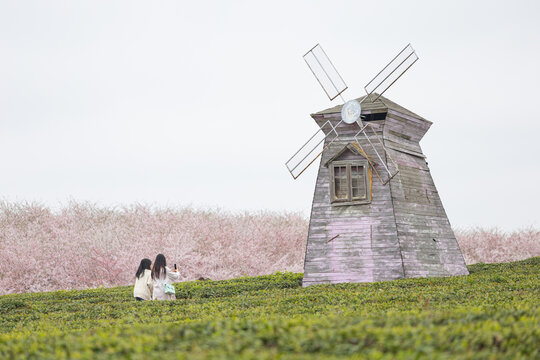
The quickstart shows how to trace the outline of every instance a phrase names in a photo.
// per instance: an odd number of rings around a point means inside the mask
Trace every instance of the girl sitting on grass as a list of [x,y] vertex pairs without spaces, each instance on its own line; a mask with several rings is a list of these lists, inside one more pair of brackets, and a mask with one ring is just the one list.
[[153,286],[153,282],[150,269],[152,264],[150,259],[145,258],[141,260],[141,261],[138,269],[136,273],[136,277],[134,289],[134,296],[137,301],[148,300],[152,300]]
[[154,282],[153,285],[153,300],[175,300],[174,288],[172,285],[173,281],[178,280],[180,276],[176,268],[171,271],[166,265],[166,260],[164,254],[158,254],[154,262],[151,275]]

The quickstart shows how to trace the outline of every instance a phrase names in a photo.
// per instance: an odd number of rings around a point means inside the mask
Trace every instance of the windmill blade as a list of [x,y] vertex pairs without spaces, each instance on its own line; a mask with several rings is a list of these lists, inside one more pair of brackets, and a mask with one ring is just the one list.
[[327,95],[331,101],[344,92],[347,88],[347,86],[342,78],[320,45],[321,44],[317,44],[304,55],[303,57],[307,64]]
[[[356,144],[360,149],[366,156],[370,164],[374,170],[376,174],[382,185],[385,185],[400,172],[397,165],[387,150],[382,140],[377,134],[375,130],[371,124],[362,125],[360,121],[358,123],[361,128],[354,136]],[[364,150],[359,139],[363,135],[370,145],[380,162],[384,169],[388,175],[385,181],[380,175],[376,169],[374,163]],[[394,165],[395,171],[391,171],[387,165],[387,162],[383,160],[381,156],[373,143],[366,132],[366,128],[369,128],[382,147],[387,159]]]
[[405,48],[398,53],[364,88],[369,97],[372,102],[376,101],[379,97],[383,94],[419,59],[410,43]]
[[[341,123],[341,121],[335,126],[328,120],[292,157],[288,160],[285,164],[294,179],[296,179],[339,137],[336,129]],[[324,144],[327,139],[328,141],[321,151],[318,150],[321,144]],[[329,129],[327,133],[324,132],[323,128]]]

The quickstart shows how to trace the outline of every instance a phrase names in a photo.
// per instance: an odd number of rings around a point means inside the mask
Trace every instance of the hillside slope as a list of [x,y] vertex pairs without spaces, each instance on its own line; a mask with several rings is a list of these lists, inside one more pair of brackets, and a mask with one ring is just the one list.
[[176,284],[178,300],[167,302],[135,302],[132,298],[132,287],[12,295],[0,296],[0,358],[60,359],[65,358],[180,358],[251,358],[255,359],[278,358],[310,359],[315,358],[497,358],[539,358],[540,322],[540,257],[519,262],[502,264],[477,264],[469,267],[471,275],[451,278],[410,279],[368,284],[347,284],[301,288],[301,274],[285,273],[253,278],[243,278],[226,281],[188,282]]

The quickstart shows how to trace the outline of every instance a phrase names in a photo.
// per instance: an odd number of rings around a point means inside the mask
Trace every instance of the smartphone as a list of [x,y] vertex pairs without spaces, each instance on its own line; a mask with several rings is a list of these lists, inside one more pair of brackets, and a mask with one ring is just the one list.
[[175,262],[174,267],[174,269],[177,270],[177,265]]

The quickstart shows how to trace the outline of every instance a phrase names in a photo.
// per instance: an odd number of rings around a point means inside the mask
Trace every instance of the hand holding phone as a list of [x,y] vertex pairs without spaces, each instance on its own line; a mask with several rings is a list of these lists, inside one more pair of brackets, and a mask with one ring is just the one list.
[[178,269],[177,270],[177,265],[175,262],[174,266],[174,270],[177,271]]

